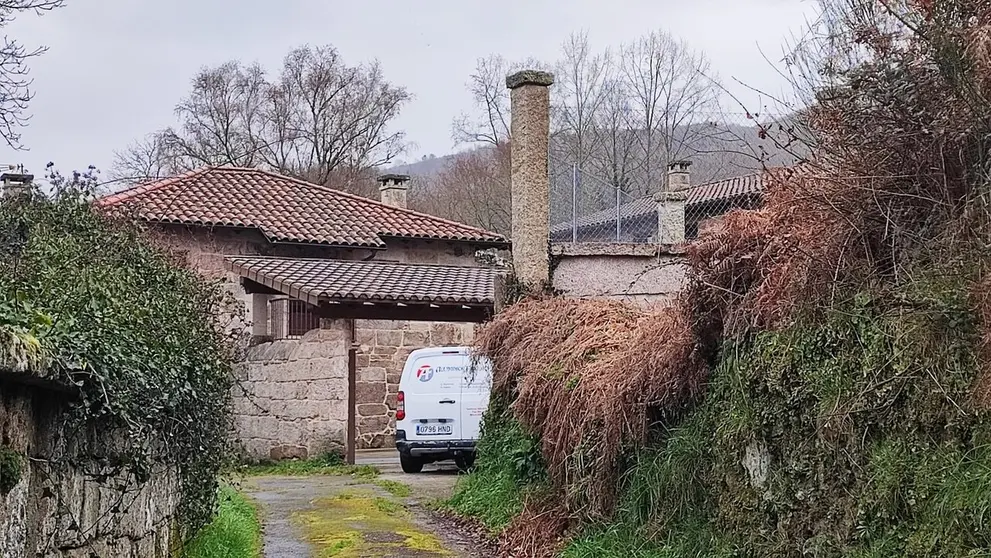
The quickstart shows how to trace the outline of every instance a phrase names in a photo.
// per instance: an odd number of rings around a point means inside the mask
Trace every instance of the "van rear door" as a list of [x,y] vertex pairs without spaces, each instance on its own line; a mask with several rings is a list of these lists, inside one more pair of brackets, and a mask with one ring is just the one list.
[[407,440],[426,441],[458,440],[460,433],[460,386],[462,382],[463,352],[459,350],[440,350],[434,351],[425,351],[416,355],[407,365],[403,383],[406,417],[410,428],[406,433]]
[[489,402],[492,370],[491,363],[487,358],[481,357],[474,359],[466,353],[465,358],[465,370],[461,390],[461,415],[460,420],[462,440],[478,440],[480,432],[480,422]]

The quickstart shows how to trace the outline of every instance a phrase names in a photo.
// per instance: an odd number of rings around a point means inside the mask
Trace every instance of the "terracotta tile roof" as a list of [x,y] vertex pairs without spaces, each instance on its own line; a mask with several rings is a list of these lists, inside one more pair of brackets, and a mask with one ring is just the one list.
[[301,300],[316,304],[322,301],[353,302],[413,302],[441,304],[492,305],[495,300],[495,279],[499,271],[489,268],[402,264],[389,262],[261,257],[249,256],[233,256],[225,258],[227,269],[241,276]]
[[138,217],[146,221],[215,227],[244,227],[258,229],[272,242],[314,243],[345,246],[384,247],[383,237],[438,239],[507,245],[509,241],[499,234],[413,211],[388,206],[376,201],[262,170],[230,167],[207,167],[183,175],[135,187],[97,200],[98,207],[133,209]]
[[748,194],[759,194],[763,192],[763,173],[735,177],[700,185],[689,190],[687,205],[701,204],[706,202],[724,200]]
[[[763,181],[761,173],[741,176],[699,185],[689,189],[685,208],[710,202],[729,200],[748,194],[759,194],[763,192]],[[622,220],[645,217],[657,216],[657,203],[651,195],[620,205],[619,209]],[[599,226],[616,222],[616,208],[608,209],[589,214],[578,219],[579,229]],[[573,231],[573,224],[569,221],[551,226],[551,233],[563,233]]]

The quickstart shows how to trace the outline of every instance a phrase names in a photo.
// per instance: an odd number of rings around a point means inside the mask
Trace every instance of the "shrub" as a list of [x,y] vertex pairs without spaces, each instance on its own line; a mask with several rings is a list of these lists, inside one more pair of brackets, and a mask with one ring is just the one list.
[[541,489],[546,483],[546,472],[540,452],[539,441],[525,432],[505,406],[495,398],[483,417],[481,433],[477,449],[478,455],[473,473],[460,479],[454,493],[447,505],[460,514],[475,517],[493,532],[501,531],[523,508],[524,501],[528,493]]
[[184,525],[193,531],[207,522],[214,511],[218,472],[230,462],[232,364],[236,361],[236,333],[226,327],[237,312],[226,289],[219,283],[206,281],[181,263],[182,258],[150,242],[134,224],[98,215],[86,201],[88,193],[77,184],[59,183],[51,199],[36,192],[30,199],[4,199],[0,207],[0,329],[36,340],[48,363],[47,375],[79,392],[64,427],[66,454],[54,456],[52,465],[66,464],[74,442],[89,439],[87,434],[99,430],[114,447],[104,447],[108,464],[139,483],[167,467],[177,469],[181,483],[180,513]]

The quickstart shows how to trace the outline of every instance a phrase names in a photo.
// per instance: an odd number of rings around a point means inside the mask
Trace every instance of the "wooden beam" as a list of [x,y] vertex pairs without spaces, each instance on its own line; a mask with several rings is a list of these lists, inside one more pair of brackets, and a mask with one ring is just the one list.
[[373,305],[367,305],[363,303],[350,303],[330,304],[322,302],[319,307],[320,317],[334,319],[371,319],[413,321],[442,321],[479,323],[489,320],[493,313],[493,307],[489,305],[464,308],[460,305],[445,305],[433,308],[425,304],[413,304],[406,302],[406,306],[400,306],[394,303],[377,303]]
[[268,294],[270,295],[287,294],[242,276],[241,283],[247,295],[248,294]]

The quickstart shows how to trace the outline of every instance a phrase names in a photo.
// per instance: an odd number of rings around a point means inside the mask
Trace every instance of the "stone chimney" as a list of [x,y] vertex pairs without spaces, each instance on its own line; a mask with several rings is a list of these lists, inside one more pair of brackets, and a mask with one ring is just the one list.
[[8,167],[19,172],[8,172],[0,174],[0,182],[2,182],[2,194],[4,198],[21,198],[28,197],[31,192],[34,175],[23,173],[23,168],[12,166]]
[[685,211],[688,191],[691,185],[689,169],[691,161],[675,161],[670,163],[667,178],[667,191],[656,193],[654,198],[657,203],[658,225],[658,242],[662,244],[677,244],[685,241]]
[[398,174],[386,174],[378,177],[381,203],[391,206],[406,209],[407,205],[408,182],[410,178],[408,175]]
[[517,280],[526,285],[539,288],[549,283],[549,186],[548,163],[550,110],[549,87],[553,82],[553,75],[544,71],[524,70],[508,76],[506,80],[507,87],[511,90],[511,145],[512,249],[514,270]]

